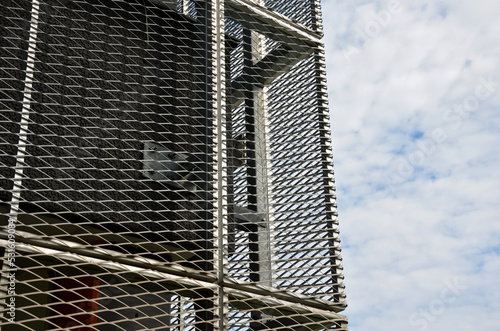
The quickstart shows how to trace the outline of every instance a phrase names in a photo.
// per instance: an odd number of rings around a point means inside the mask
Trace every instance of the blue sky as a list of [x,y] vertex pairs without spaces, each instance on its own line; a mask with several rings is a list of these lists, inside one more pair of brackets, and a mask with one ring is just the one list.
[[500,18],[500,2],[491,0],[464,0],[406,1],[323,0],[323,9],[337,189],[347,293],[349,306],[346,311],[353,331],[403,330],[408,331],[500,331]]

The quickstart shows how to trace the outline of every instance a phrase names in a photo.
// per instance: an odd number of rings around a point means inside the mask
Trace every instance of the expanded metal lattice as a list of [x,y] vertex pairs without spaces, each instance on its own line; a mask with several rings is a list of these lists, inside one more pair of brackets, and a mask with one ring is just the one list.
[[0,6],[0,213],[2,330],[347,330],[347,318],[339,314],[346,306],[345,300],[332,163],[320,5],[318,0],[3,0]]

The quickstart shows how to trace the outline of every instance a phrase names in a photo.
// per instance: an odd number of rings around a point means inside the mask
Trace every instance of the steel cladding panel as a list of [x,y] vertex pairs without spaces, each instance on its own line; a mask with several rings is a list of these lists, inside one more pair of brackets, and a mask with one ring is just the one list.
[[[114,232],[151,233],[150,240],[197,240],[207,236],[203,222],[195,222],[206,217],[202,191],[207,186],[203,184],[206,158],[207,135],[203,69],[203,59],[199,59],[201,41],[192,22],[173,10],[151,6],[144,10],[144,6],[134,1],[50,1],[41,2],[34,60],[33,90],[31,97],[21,207],[24,212],[50,213],[70,222],[101,223],[100,228]],[[190,154],[197,177],[197,192],[170,186],[164,181],[152,180],[144,166],[144,147],[146,142],[152,142],[175,153]],[[5,130],[9,132],[3,148],[12,155],[15,142],[20,109],[21,86],[13,86],[11,94],[16,93],[17,103],[11,103],[17,111],[8,112]],[[21,62],[26,56],[26,52],[17,52],[14,61]],[[15,84],[22,84],[22,71],[18,69]],[[11,178],[13,164],[9,164],[9,173]],[[24,8],[23,15],[30,14]]]
[[0,191],[0,200],[10,200],[12,196],[11,192],[13,183],[11,179],[14,177],[14,173],[16,146],[18,139],[16,132],[19,132],[19,126],[23,95],[24,82],[28,44],[30,12],[31,7],[29,2],[21,2],[5,0],[0,8],[1,14],[0,28],[2,32],[2,36],[0,39],[0,50],[1,54],[0,61],[0,104],[2,111],[0,114],[0,129],[2,133],[0,137],[0,150],[2,154],[0,172],[0,186],[4,189]]
[[0,166],[0,220],[11,230],[15,224],[15,253],[10,247],[8,230],[1,233],[4,274],[8,270],[10,253],[16,256],[17,329],[34,330],[70,328],[94,330],[347,330],[345,316],[337,314],[346,308],[330,144],[320,6],[318,0],[209,0],[203,1],[181,0],[5,0],[1,8],[0,65]]

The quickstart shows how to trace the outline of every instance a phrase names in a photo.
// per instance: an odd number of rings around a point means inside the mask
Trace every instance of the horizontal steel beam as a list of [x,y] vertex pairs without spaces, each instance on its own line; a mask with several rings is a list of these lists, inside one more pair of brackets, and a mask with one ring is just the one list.
[[253,66],[244,68],[242,74],[234,79],[234,80],[231,84],[231,92],[229,101],[231,106],[235,108],[245,100],[245,96],[244,91],[248,90],[247,85],[267,85],[282,74],[289,71],[292,67],[312,53],[313,48],[307,48],[300,52],[292,49],[281,46],[273,50]]
[[257,31],[267,36],[272,39],[294,47],[314,47],[321,43],[322,35],[308,28],[303,25],[299,24],[284,16],[267,8],[248,0],[225,0],[226,7],[225,16],[235,20],[247,28]]
[[[16,238],[16,251],[29,253],[44,254],[48,256],[56,256],[69,262],[89,263],[89,265],[98,265],[119,271],[129,271],[157,279],[170,280],[182,284],[186,289],[203,287],[210,288],[217,286],[223,286],[228,292],[237,291],[240,295],[244,292],[258,296],[272,298],[316,309],[338,313],[345,309],[343,303],[331,302],[311,297],[252,283],[241,282],[233,279],[226,278],[221,282],[217,279],[216,275],[209,272],[204,272],[175,264],[171,264],[142,257],[136,257],[96,247],[90,247],[70,241],[50,238],[45,238],[29,233],[18,231]],[[0,246],[7,247],[7,231],[0,231]]]

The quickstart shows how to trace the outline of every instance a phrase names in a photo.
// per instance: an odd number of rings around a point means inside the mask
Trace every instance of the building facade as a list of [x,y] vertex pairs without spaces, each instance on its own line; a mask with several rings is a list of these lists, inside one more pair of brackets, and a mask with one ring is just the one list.
[[312,0],[3,0],[1,5],[0,68],[0,253],[3,257],[1,281],[2,330],[347,330],[347,318],[340,314],[346,306],[332,163],[320,1]]

